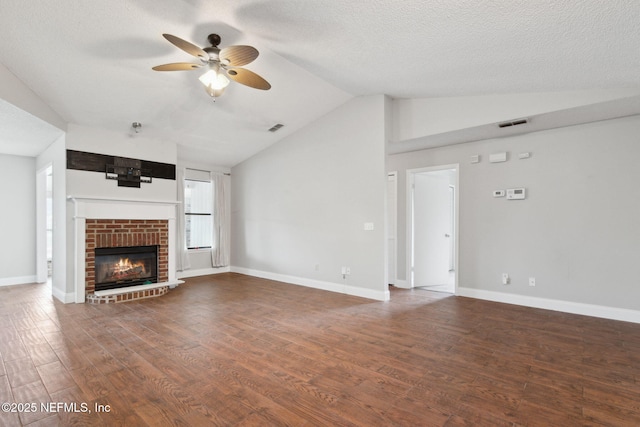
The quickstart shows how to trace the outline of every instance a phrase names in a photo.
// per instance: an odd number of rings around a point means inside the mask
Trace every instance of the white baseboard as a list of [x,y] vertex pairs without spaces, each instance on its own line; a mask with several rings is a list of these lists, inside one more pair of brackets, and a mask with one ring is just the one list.
[[342,284],[317,280],[306,278],[256,270],[232,266],[231,272],[277,281],[323,290],[382,301],[389,301],[390,295],[388,289],[384,291],[378,291]]
[[52,287],[52,295],[57,299],[63,303],[67,304],[69,303],[73,303],[76,301],[76,297],[75,292],[68,293],[64,293],[64,292],[54,287]]
[[202,276],[222,273],[229,272],[232,270],[228,265],[227,267],[211,268],[200,269],[179,271],[177,272],[176,276],[178,279],[182,279],[192,277]]
[[24,276],[4,278],[0,278],[0,286],[7,286],[25,284],[37,283],[37,275],[31,275],[29,276]]
[[524,306],[564,312],[569,313],[629,322],[640,323],[640,311],[604,306],[543,298],[520,295],[491,291],[462,287],[458,287],[457,295],[467,297]]
[[396,279],[394,286],[398,288],[408,289],[412,288],[411,287],[407,280],[402,280]]

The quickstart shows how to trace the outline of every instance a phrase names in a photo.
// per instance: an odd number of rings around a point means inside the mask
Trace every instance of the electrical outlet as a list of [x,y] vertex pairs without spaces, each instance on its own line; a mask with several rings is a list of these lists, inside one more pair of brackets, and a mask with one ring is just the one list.
[[536,281],[535,277],[529,277],[529,286],[533,286],[532,287],[536,286]]
[[502,276],[502,281],[503,285],[508,285],[510,282],[510,278],[508,273],[503,273]]

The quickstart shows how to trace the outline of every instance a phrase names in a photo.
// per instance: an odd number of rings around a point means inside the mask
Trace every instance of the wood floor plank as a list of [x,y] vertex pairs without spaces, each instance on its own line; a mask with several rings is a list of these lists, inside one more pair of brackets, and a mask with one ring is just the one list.
[[23,343],[27,346],[33,345],[46,344],[47,342],[44,336],[39,328],[32,328],[18,331],[18,335],[19,335]]
[[577,419],[581,416],[582,410],[586,403],[583,394],[576,390],[569,390],[566,388],[559,389],[554,387],[538,384],[530,381],[526,385],[526,387],[522,395],[522,400],[535,405],[540,406],[550,405],[556,410]]
[[36,368],[31,359],[27,357],[27,358],[5,361],[5,368],[7,373],[7,377],[12,388],[19,387],[36,381],[40,381],[40,377]]
[[[108,375],[110,372],[117,371],[125,367],[122,362],[109,351],[117,351],[117,348],[107,349],[101,346],[97,345],[89,349],[81,350],[84,357],[88,360],[91,365],[97,369],[104,375]],[[73,367],[82,367],[88,365],[73,365]]]
[[123,427],[135,426],[140,427],[145,427],[149,425],[139,417],[131,405],[129,401],[125,400],[120,394],[113,390],[110,394],[103,395],[93,401],[95,411],[95,404],[103,405],[104,406],[108,405],[108,412],[104,411],[97,414],[102,421],[103,422],[110,427],[120,426]]
[[60,418],[56,414],[52,414],[43,418],[28,424],[28,427],[62,427],[64,426],[61,422]]
[[19,313],[11,316],[11,320],[16,330],[23,331],[36,328],[36,326],[29,316],[24,313]]
[[28,352],[33,363],[36,367],[44,365],[55,362],[59,362],[57,355],[46,341],[44,343],[30,344],[25,346]]
[[451,416],[448,412],[430,406],[429,402],[418,401],[407,398],[403,398],[395,402],[393,406],[386,410],[383,417],[381,417],[381,425],[416,426],[434,427],[446,425]]
[[34,381],[36,382],[13,388],[13,398],[10,402],[25,404],[23,403],[36,404],[35,408],[30,406],[28,410],[19,411],[19,416],[22,424],[28,424],[46,418],[52,414],[42,410],[41,403],[49,402],[49,394],[41,381]]
[[[482,411],[475,410],[465,405],[460,405],[456,411],[443,425],[447,427],[518,427],[518,424],[511,421],[504,420],[493,414]],[[567,426],[569,424],[563,424]]]
[[57,415],[61,425],[68,426],[108,426],[109,424],[103,421],[99,414],[95,413],[91,400],[77,387],[70,387],[51,394],[51,402],[68,404],[65,406],[54,406]]
[[42,401],[108,405],[110,412],[61,412],[29,414],[0,413],[0,425],[219,426],[266,425],[316,426],[321,425],[359,426],[457,426],[640,425],[640,325],[452,296],[420,289],[406,290],[391,288],[391,301],[380,302],[231,273],[192,278],[162,297],[112,305],[62,304],[52,298],[47,285],[22,285],[0,289],[0,368],[0,398],[10,402],[19,399]]
[[631,387],[616,387],[612,394],[612,387],[596,381],[585,380],[584,385],[584,389],[583,394],[585,401],[610,405],[620,407],[636,413],[640,413],[640,384],[638,383]]
[[5,427],[14,427],[18,426],[18,427],[22,425],[19,416],[19,414],[14,412],[0,412],[0,426]]
[[5,362],[22,359],[28,358],[29,354],[26,348],[19,337],[5,341],[0,341],[0,353],[2,353]]
[[75,386],[75,382],[62,363],[58,360],[48,364],[37,366],[36,368],[44,385],[49,393],[51,394],[70,387]]
[[0,375],[0,402],[12,402],[13,400],[12,390],[7,376],[5,375]]
[[61,347],[54,349],[54,351],[59,359],[68,370],[78,369],[84,367],[91,366],[91,362],[85,357],[86,353],[81,350],[72,343],[69,343]]
[[92,365],[84,367],[67,371],[73,380],[76,386],[81,389],[86,396],[91,400],[96,400],[113,393],[113,387],[106,377]]
[[[13,396],[13,392],[9,383],[9,381],[6,375],[0,375],[0,403],[12,403],[16,401]],[[21,425],[18,411],[15,412],[2,410],[0,413],[0,426],[19,426]]]

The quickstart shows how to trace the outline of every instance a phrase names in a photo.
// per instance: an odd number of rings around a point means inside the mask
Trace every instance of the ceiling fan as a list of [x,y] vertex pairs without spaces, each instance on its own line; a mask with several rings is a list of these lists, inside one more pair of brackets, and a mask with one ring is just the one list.
[[182,62],[159,65],[151,68],[156,71],[179,71],[206,68],[207,70],[199,79],[204,85],[207,93],[214,98],[221,96],[231,80],[256,89],[267,90],[271,88],[270,83],[256,73],[241,67],[252,62],[258,57],[259,53],[257,49],[251,46],[243,45],[230,46],[222,49],[218,48],[221,38],[218,34],[209,34],[208,39],[211,46],[202,48],[173,35],[164,33],[163,37],[175,46],[199,59],[201,63],[194,63]]

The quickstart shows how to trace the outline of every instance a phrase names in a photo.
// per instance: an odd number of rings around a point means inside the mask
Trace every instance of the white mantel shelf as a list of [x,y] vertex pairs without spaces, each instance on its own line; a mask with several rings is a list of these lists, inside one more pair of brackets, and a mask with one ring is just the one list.
[[176,206],[181,202],[175,201],[145,200],[123,199],[91,197],[79,196],[69,196],[66,198],[74,203],[74,218],[109,219],[175,219],[176,215]]
[[93,201],[98,202],[102,202],[106,201],[109,202],[132,203],[136,203],[167,204],[173,205],[177,205],[181,203],[180,201],[164,200],[125,199],[110,198],[104,197],[76,196],[70,195],[72,196],[67,196],[67,199],[75,202],[78,201],[84,201],[89,202]]

